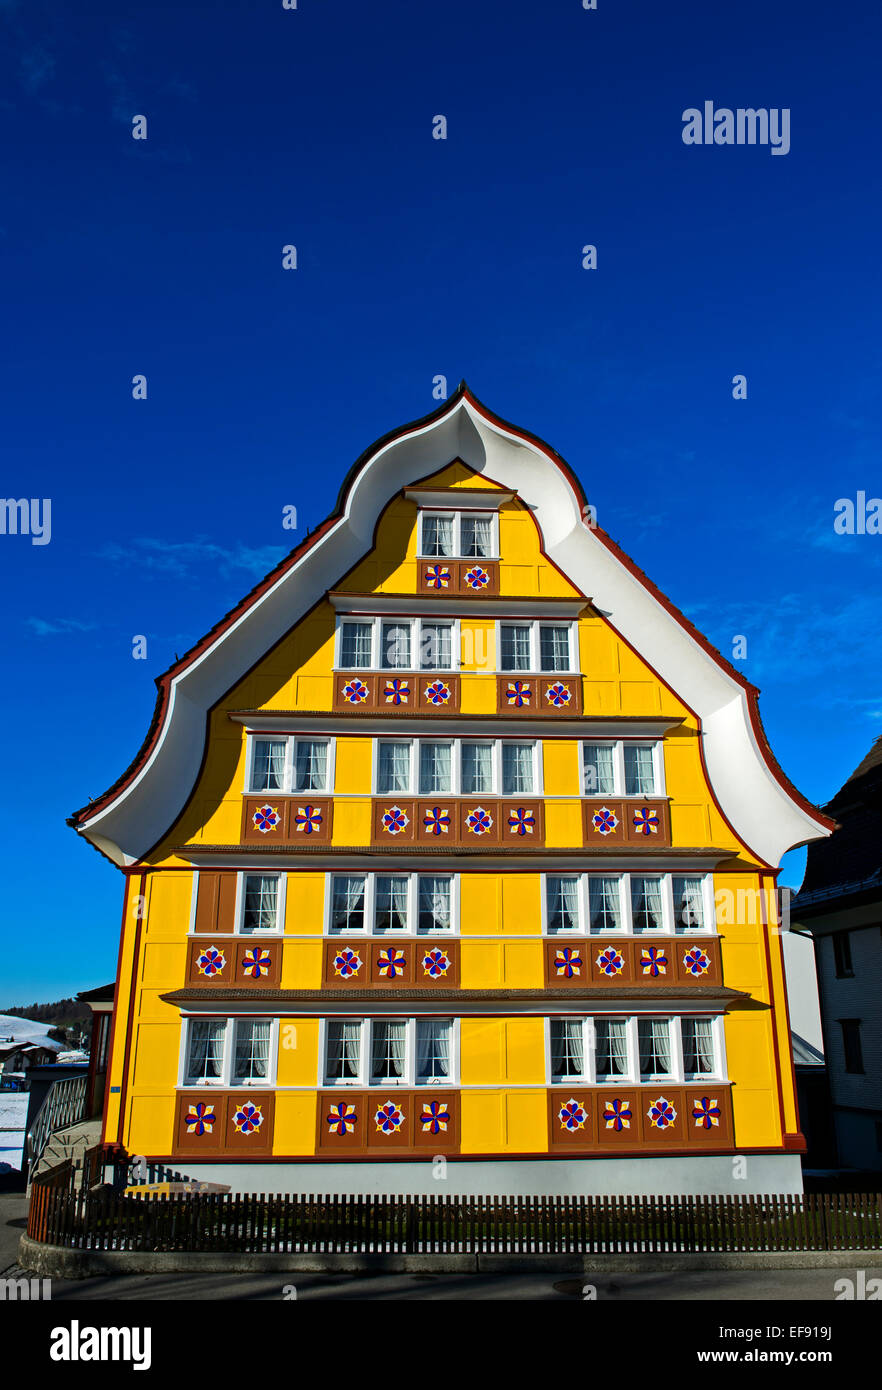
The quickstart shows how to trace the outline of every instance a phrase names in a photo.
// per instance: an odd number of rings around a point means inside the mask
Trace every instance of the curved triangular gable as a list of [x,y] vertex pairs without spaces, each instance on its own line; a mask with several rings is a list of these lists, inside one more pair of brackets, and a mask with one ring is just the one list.
[[831,833],[834,823],[806,801],[785,777],[771,753],[759,719],[756,690],[706,640],[592,520],[582,488],[567,464],[546,443],[493,415],[463,384],[437,412],[386,435],[363,454],[344,479],[335,513],[273,570],[246,598],[158,680],[157,704],[146,740],[127,772],[106,792],[70,817],[75,829],[118,864],[133,864],[162,837],[184,806],[198,776],[203,755],[207,712],[371,549],[378,516],[393,497],[456,460],[515,493],[537,521],[545,553],[701,721],[704,762],[717,801],[739,837],[770,865],[777,865],[786,849]]

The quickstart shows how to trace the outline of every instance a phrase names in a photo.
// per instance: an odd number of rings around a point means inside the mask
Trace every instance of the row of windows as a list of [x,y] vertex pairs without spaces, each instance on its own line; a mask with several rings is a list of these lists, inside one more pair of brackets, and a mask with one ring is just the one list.
[[[714,928],[712,881],[710,875],[613,873],[544,875],[544,931],[550,934],[626,934],[700,932]],[[452,933],[460,929],[458,875],[414,873],[328,873],[326,930],[329,934]],[[239,933],[281,932],[284,927],[285,873],[239,873],[234,929]]]
[[[389,620],[366,618],[341,620],[338,629],[336,667],[342,670],[399,670],[454,671],[460,668],[458,625],[454,620],[444,621],[414,617]],[[498,671],[508,673],[575,673],[578,669],[576,628],[569,622],[499,622],[497,626]],[[479,652],[473,651],[469,665],[480,665]]]
[[[546,1019],[546,1077],[550,1083],[612,1084],[659,1081],[686,1082],[723,1078],[722,1020],[703,1017],[580,1017]],[[331,1019],[323,1023],[322,1072],[320,1084],[369,1086],[459,1084],[459,1020],[451,1018]],[[212,1018],[188,1020],[182,1077],[183,1085],[272,1086],[275,1082],[277,1047],[277,1020],[266,1018],[225,1020]]]
[[[374,739],[374,792],[379,795],[533,795],[542,792],[541,740],[450,738]],[[333,739],[290,737],[253,737],[250,742],[249,789],[254,792],[331,792]],[[612,795],[643,797],[664,796],[662,745],[659,741],[636,742],[610,741],[582,743],[582,793],[587,796]]]

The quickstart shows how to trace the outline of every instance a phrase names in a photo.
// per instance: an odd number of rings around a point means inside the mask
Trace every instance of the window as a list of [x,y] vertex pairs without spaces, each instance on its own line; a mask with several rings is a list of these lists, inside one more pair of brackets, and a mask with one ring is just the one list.
[[251,791],[270,791],[283,790],[285,786],[286,749],[287,741],[283,739],[253,739],[253,748],[251,784]]
[[448,794],[452,791],[452,745],[448,742],[432,742],[423,740],[419,745],[419,791],[421,795]]
[[408,918],[409,880],[407,876],[378,875],[376,879],[375,908],[374,923],[376,932],[406,932],[408,928]]
[[595,1069],[595,1079],[600,1083],[619,1081],[628,1077],[630,1072],[627,1023],[625,1019],[596,1018],[594,1022],[595,1045],[594,1049]]
[[713,1028],[711,1019],[687,1018],[681,1019],[684,1075],[687,1081],[697,1081],[713,1075],[715,1071]]
[[346,621],[341,624],[340,660],[341,667],[359,669],[370,668],[372,664],[372,641],[374,624],[370,621]]
[[371,1054],[371,1083],[402,1084],[406,1079],[406,1024],[405,1020],[375,1020],[372,1025]]
[[493,522],[490,516],[472,516],[462,515],[460,521],[461,533],[460,548],[462,556],[469,558],[490,558],[493,554]]
[[451,1084],[454,1079],[454,1059],[455,1027],[453,1019],[366,1019],[328,1020],[325,1026],[324,1063],[324,1085],[418,1086]]
[[378,758],[377,791],[380,795],[409,791],[411,784],[411,741],[393,742],[385,742],[378,743]]
[[266,1085],[268,1080],[271,1033],[271,1024],[269,1019],[237,1019],[235,1023],[235,1037],[232,1085]]
[[672,881],[674,919],[675,931],[701,930],[704,925],[703,890],[703,880],[698,877],[673,876]]
[[329,936],[371,932],[378,935],[417,932],[423,935],[452,931],[454,901],[453,876],[446,874],[372,874],[335,874],[329,876],[329,911],[327,929]]
[[494,741],[420,738],[413,740],[377,739],[375,795],[463,796],[489,796],[501,794],[505,796],[528,796],[541,794],[538,743],[519,740],[498,740]]
[[662,878],[632,875],[630,879],[632,916],[632,928],[635,933],[664,930]]
[[199,1085],[222,1085],[226,1023],[222,1020],[190,1019],[188,1045],[184,1084],[188,1086]]
[[575,645],[572,623],[530,622],[500,622],[499,627],[499,670],[506,672],[568,672],[574,670],[573,651]]
[[436,623],[422,622],[420,626],[420,665],[422,670],[448,671],[453,669],[453,623]]
[[265,932],[273,932],[280,929],[280,875],[243,874],[242,905],[240,928],[242,933]]
[[450,1046],[452,1027],[452,1020],[429,1019],[416,1021],[416,1084],[441,1084],[449,1082],[451,1072],[450,1061]]
[[423,513],[421,517],[422,540],[420,548],[421,554],[427,557],[436,557],[451,558],[454,553],[454,537],[455,515],[433,515]]
[[358,620],[344,620],[339,623],[337,670],[372,669],[384,671],[453,671],[459,663],[458,624],[456,620],[426,620],[418,618],[398,618],[390,621],[372,617]]
[[583,794],[592,797],[609,795],[651,797],[664,795],[662,772],[663,767],[660,743],[632,743],[619,741],[602,743],[590,742],[583,744]]
[[419,520],[420,530],[418,549],[420,556],[428,558],[498,558],[498,519],[495,513],[466,513],[457,511],[440,513],[421,511]]
[[846,932],[837,932],[832,935],[832,939],[835,974],[836,978],[852,978],[854,974],[850,941],[850,934]]
[[361,1053],[362,1025],[360,1021],[342,1020],[329,1020],[327,1024],[325,1079],[326,1084],[343,1083],[357,1083],[361,1073]]
[[584,1039],[585,1019],[550,1019],[551,1072],[553,1081],[558,1082],[587,1079]]
[[587,795],[612,795],[616,789],[615,762],[615,745],[586,743],[583,748],[584,790]]
[[548,876],[546,880],[546,906],[547,928],[550,933],[580,930],[580,881],[577,877]]
[[656,794],[652,745],[624,744],[624,786],[625,796],[652,796]]
[[418,878],[418,931],[422,934],[450,931],[452,923],[451,910],[452,878],[448,876],[425,875]]
[[462,774],[461,781],[462,793],[466,795],[487,795],[493,792],[493,743],[464,743],[461,747]]
[[863,1074],[865,1069],[863,1064],[861,1034],[861,1021],[856,1019],[839,1020],[842,1031],[845,1072],[853,1074]]
[[268,739],[254,737],[251,742],[251,766],[249,788],[252,792],[330,791],[330,743],[329,739],[295,738],[276,738]]
[[406,670],[411,667],[411,622],[397,623],[384,622],[381,626],[381,665],[383,669],[401,669]]
[[589,925],[591,933],[609,931],[618,932],[622,931],[622,919],[620,881],[618,877],[593,875],[588,879]]
[[534,745],[505,742],[502,746],[502,791],[504,796],[532,794],[534,789],[533,767],[534,755]]
[[504,671],[529,671],[532,665],[531,656],[531,625],[502,624],[500,631],[500,669]]
[[565,672],[571,670],[570,647],[570,625],[557,625],[543,624],[540,628],[540,667],[543,672]]
[[187,1086],[266,1086],[274,1084],[272,1047],[274,1020],[265,1018],[252,1018],[231,1020],[191,1018],[186,1023],[186,1039],[183,1084]]
[[354,875],[333,876],[330,929],[332,933],[363,932],[365,927],[365,877]]
[[295,744],[293,791],[323,791],[328,789],[328,740],[298,739]]
[[671,1078],[672,1073],[670,1019],[640,1018],[638,1022],[639,1061],[641,1080],[646,1081]]

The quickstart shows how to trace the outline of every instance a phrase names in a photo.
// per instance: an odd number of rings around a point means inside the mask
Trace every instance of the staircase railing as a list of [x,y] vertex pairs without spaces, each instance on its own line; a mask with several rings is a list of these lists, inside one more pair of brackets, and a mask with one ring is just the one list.
[[29,1174],[32,1175],[53,1133],[78,1123],[85,1118],[87,1075],[83,1074],[58,1080],[51,1084],[27,1134],[27,1148],[29,1163]]

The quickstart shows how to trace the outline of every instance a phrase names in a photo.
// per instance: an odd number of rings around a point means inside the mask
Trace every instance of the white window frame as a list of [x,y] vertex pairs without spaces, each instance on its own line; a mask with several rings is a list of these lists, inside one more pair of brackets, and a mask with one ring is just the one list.
[[[663,739],[637,738],[624,740],[605,739],[601,737],[581,739],[579,745],[579,757],[581,794],[595,799],[606,796],[633,801],[663,798],[667,795],[664,772]],[[656,789],[650,794],[625,793],[624,746],[626,742],[631,745],[651,747],[653,757],[653,774]],[[585,750],[587,746],[600,746],[613,748],[614,780],[614,791],[602,792],[588,789],[585,765]]]
[[[280,1018],[260,1014],[231,1017],[214,1014],[192,1014],[182,1018],[178,1075],[178,1089],[231,1090],[246,1093],[250,1091],[275,1089],[277,1079]],[[270,1041],[266,1078],[249,1082],[232,1082],[236,1025],[238,1021],[270,1022]],[[224,1026],[224,1045],[221,1077],[211,1081],[187,1081],[191,1026],[195,1022],[221,1022]]]
[[[355,670],[368,674],[378,674],[392,678],[398,672],[410,675],[454,675],[461,670],[461,618],[444,615],[398,616],[388,614],[372,615],[338,614],[336,620],[334,654],[334,672],[348,672]],[[342,665],[342,629],[345,622],[361,623],[371,626],[371,662],[369,666],[356,668]],[[451,628],[451,665],[447,667],[421,666],[418,661],[422,647],[422,633],[424,624],[427,628],[445,624]],[[411,664],[406,667],[389,667],[381,665],[382,624],[409,626]]]
[[[446,1089],[460,1085],[460,1018],[450,1015],[410,1016],[394,1015],[365,1018],[351,1015],[321,1018],[319,1029],[318,1084],[322,1089],[367,1089],[379,1094],[384,1090],[397,1089]],[[450,1075],[446,1078],[421,1081],[416,1078],[416,1026],[418,1021],[437,1020],[442,1018],[450,1023]],[[405,1051],[403,1075],[399,1080],[371,1080],[371,1054],[373,1027],[378,1022],[403,1022],[405,1026]],[[345,1079],[329,1078],[328,1061],[329,1023],[356,1023],[360,1025],[359,1078]]]
[[[236,935],[263,940],[270,937],[282,936],[284,932],[288,875],[284,872],[261,868],[237,871],[236,893],[234,915],[234,930]],[[245,931],[243,926],[245,905],[245,879],[249,876],[274,877],[279,880],[277,895],[276,924],[274,928],[266,930]]]
[[[497,510],[485,510],[470,508],[455,509],[440,507],[419,508],[417,523],[417,559],[420,563],[442,560],[473,560],[478,564],[482,559],[499,561],[500,557],[499,536],[499,516]],[[431,556],[424,553],[424,520],[436,517],[442,517],[453,520],[453,553],[449,556]],[[491,520],[491,554],[484,557],[466,555],[462,553],[462,522],[463,518]]]
[[[460,875],[442,870],[398,871],[391,868],[387,870],[369,871],[328,870],[325,875],[325,906],[323,928],[323,937],[336,941],[356,940],[369,938],[379,940],[387,938],[395,940],[416,939],[427,942],[436,939],[447,939],[459,934],[460,910]],[[333,903],[333,885],[335,877],[363,877],[365,881],[365,926],[359,930],[337,931],[332,929]],[[408,925],[405,931],[378,931],[376,925],[376,881],[378,877],[396,877],[408,879]],[[420,932],[419,927],[419,879],[439,877],[451,879],[450,906],[450,928]]]
[[[691,1012],[669,1015],[648,1012],[634,1015],[612,1012],[592,1015],[562,1014],[547,1017],[545,1025],[546,1085],[557,1088],[595,1085],[611,1091],[618,1087],[681,1085],[725,1085],[728,1080],[723,1016]],[[569,1020],[580,1019],[583,1023],[583,1046],[586,1066],[584,1079],[556,1080],[552,1068],[551,1029],[552,1018]],[[627,1051],[627,1070],[623,1076],[612,1079],[598,1079],[596,1064],[596,1024],[602,1020],[624,1021],[626,1025]],[[671,1071],[663,1077],[644,1079],[639,1067],[639,1021],[661,1019],[667,1023]],[[683,1019],[706,1018],[711,1024],[714,1071],[695,1078],[685,1074],[682,1034]]]
[[[470,799],[476,796],[510,799],[520,796],[530,799],[544,795],[542,741],[538,738],[485,738],[479,735],[465,737],[444,735],[440,730],[438,736],[426,735],[415,737],[376,736],[372,738],[372,768],[371,795],[375,797],[393,797],[426,799],[435,796],[458,797],[466,796]],[[419,771],[420,763],[419,744],[424,743],[448,743],[452,746],[451,767],[451,790],[443,793],[424,793],[419,790]],[[410,757],[408,789],[395,792],[379,792],[378,787],[379,757],[378,746],[383,743],[410,743]],[[502,747],[503,743],[529,746],[532,750],[534,788],[531,792],[509,793],[502,792]],[[490,744],[493,786],[491,791],[483,793],[466,793],[462,792],[462,747],[464,743]]]
[[[292,795],[311,796],[330,795],[333,791],[335,783],[336,739],[333,735],[289,734],[270,731],[248,730],[247,738],[244,794],[252,796]],[[294,787],[294,772],[296,765],[296,745],[300,742],[323,742],[327,744],[326,787],[301,791]],[[283,786],[277,789],[263,789],[253,787],[253,774],[257,741],[282,742],[286,744]]]
[[[541,934],[553,939],[579,937],[600,941],[622,936],[640,940],[661,938],[686,942],[694,938],[699,940],[717,935],[714,911],[713,873],[679,869],[675,871],[636,870],[632,871],[615,870],[583,872],[563,870],[548,871],[541,873]],[[663,928],[659,930],[634,932],[631,891],[631,877],[661,879]],[[618,878],[621,928],[617,931],[591,931],[589,882],[592,877]],[[548,878],[578,878],[578,929],[552,930],[549,925],[548,902]],[[701,927],[678,927],[673,896],[673,882],[674,878],[696,878],[701,880],[703,923]]]
[[[548,1085],[555,1086],[583,1087],[594,1083],[594,1017],[589,1015],[561,1014],[547,1017],[545,1021],[545,1040],[546,1062],[545,1073]],[[558,1022],[577,1022],[582,1024],[582,1040],[584,1068],[582,1077],[557,1078],[552,1067],[553,1054],[552,1049],[552,1024]]]
[[[562,619],[495,619],[496,660],[497,674],[515,677],[523,676],[551,678],[558,676],[574,676],[580,674],[578,655],[578,625],[576,620]],[[501,637],[503,627],[526,627],[530,628],[530,669],[521,671],[513,671],[502,668]],[[569,631],[568,647],[569,666],[563,671],[542,671],[541,663],[540,630],[543,627],[566,627]]]

